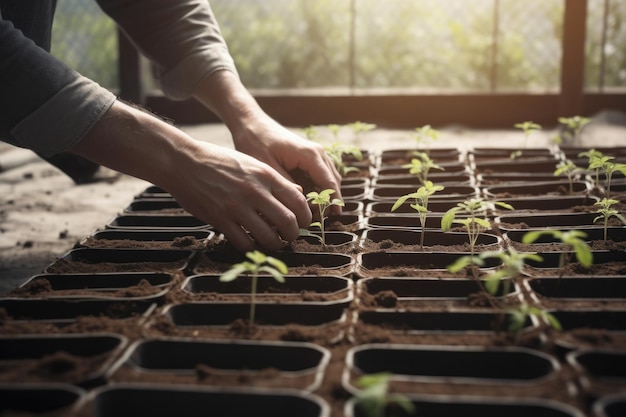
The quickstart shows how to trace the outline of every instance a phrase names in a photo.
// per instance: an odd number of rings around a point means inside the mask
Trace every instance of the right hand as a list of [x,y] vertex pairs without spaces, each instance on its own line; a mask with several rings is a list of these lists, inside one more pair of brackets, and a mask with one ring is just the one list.
[[258,246],[272,250],[280,249],[284,241],[294,241],[299,235],[299,227],[308,227],[311,221],[311,212],[300,186],[289,181],[268,165],[240,152],[203,142],[195,141],[193,152],[184,152],[176,156],[179,168],[176,180],[167,189],[186,210],[200,219],[210,224],[223,233],[232,245],[242,251],[252,250]]

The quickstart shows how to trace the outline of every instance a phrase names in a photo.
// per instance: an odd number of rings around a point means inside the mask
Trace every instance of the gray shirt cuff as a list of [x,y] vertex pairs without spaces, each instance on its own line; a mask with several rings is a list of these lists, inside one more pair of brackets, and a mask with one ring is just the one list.
[[39,108],[18,123],[11,132],[17,145],[28,148],[44,156],[49,156],[69,150],[80,141],[87,132],[108,110],[112,106],[116,99],[115,95],[87,78],[80,76],[67,85]]

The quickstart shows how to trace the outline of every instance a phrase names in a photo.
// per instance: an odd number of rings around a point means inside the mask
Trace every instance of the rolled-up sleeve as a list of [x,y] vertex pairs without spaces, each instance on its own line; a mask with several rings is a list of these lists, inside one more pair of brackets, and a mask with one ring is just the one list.
[[116,98],[113,94],[96,83],[82,76],[42,49],[16,29],[10,21],[0,19],[0,134],[4,140],[17,146],[28,148],[44,156],[48,156],[71,149],[111,106]]
[[97,0],[102,9],[111,16],[143,54],[155,64],[163,91],[170,98],[180,100],[189,98],[206,77],[218,70],[228,70],[237,73],[234,63],[209,4],[207,0]]

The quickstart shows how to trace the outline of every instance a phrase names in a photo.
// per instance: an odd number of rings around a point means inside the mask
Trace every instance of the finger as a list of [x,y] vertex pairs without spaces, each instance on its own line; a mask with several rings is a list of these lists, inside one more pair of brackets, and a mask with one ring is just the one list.
[[228,224],[220,225],[219,229],[224,235],[229,243],[238,250],[244,252],[251,251],[256,249],[256,245],[250,236],[242,227],[235,223],[229,222]]
[[312,218],[312,214],[305,197],[296,185],[290,183],[286,183],[272,188],[273,201],[268,201],[260,210],[270,223],[276,227],[281,237],[287,241],[294,241],[299,235],[300,226],[304,228],[310,225]]
[[[242,220],[243,227],[247,230],[258,245],[269,250],[278,250],[283,244],[280,233],[274,226],[273,221],[261,212],[257,213],[253,213]],[[292,214],[292,223],[295,223],[295,219]]]

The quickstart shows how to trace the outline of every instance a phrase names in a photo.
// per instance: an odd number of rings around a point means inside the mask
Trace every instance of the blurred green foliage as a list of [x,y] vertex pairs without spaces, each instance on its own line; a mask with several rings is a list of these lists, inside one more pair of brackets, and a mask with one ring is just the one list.
[[[417,92],[556,92],[559,87],[564,0],[385,0],[210,0],[211,4],[245,84],[250,88],[399,88],[401,93],[413,89]],[[53,52],[87,76],[110,88],[117,85],[117,46],[114,25],[98,8],[94,0],[59,0],[53,35]],[[586,76],[588,88],[597,88],[600,78],[602,15],[606,1],[610,12],[606,30],[604,86],[625,87],[626,81],[626,2],[619,0],[589,0]]]

